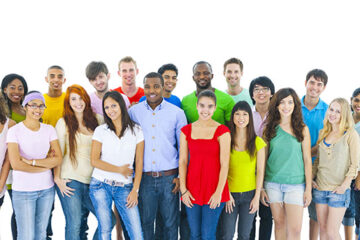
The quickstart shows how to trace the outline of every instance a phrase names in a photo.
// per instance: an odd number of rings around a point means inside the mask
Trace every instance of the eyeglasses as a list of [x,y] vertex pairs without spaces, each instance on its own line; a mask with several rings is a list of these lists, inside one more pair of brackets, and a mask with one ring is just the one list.
[[33,104],[27,104],[27,106],[34,110],[38,109],[37,108],[41,110],[43,110],[47,107],[43,104],[39,105]]
[[265,87],[261,88],[254,88],[253,91],[254,93],[258,93],[262,92],[265,93],[269,91],[271,89],[268,87]]

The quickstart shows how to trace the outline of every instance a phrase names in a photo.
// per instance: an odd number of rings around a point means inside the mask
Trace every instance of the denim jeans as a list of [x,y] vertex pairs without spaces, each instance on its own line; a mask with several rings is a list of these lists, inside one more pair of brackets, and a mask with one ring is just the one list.
[[13,206],[12,193],[12,189],[8,189],[7,192],[8,190],[9,196],[10,198],[12,203],[13,211],[11,218],[11,228],[13,240],[16,240],[17,238],[17,229],[15,215],[15,211]]
[[129,194],[132,189],[133,185],[132,183],[124,185],[123,187],[117,186],[113,186],[100,181],[93,177],[90,183],[90,197],[95,209],[97,220],[98,218],[100,234],[99,239],[103,240],[107,240],[111,239],[111,232],[114,226],[113,221],[112,204],[113,200],[120,215],[124,222],[125,226],[131,240],[132,239],[140,240],[144,238],[143,237],[140,220],[139,212],[137,206],[130,208],[126,208],[127,198]]
[[[267,207],[260,202],[258,214],[260,219],[258,239],[261,240],[271,240],[273,222],[272,215],[270,207]],[[255,216],[253,223],[252,232],[251,230],[250,238],[251,240],[255,240],[256,232],[256,218]]]
[[232,213],[227,213],[224,208],[220,216],[220,217],[217,229],[217,239],[226,240],[232,240],[234,236],[236,224],[238,218],[238,240],[249,240],[253,222],[255,214],[249,214],[249,209],[251,201],[255,195],[255,190],[246,192],[238,193],[231,193],[234,199],[235,203]]
[[222,211],[225,205],[224,201],[220,206],[214,209],[210,209],[210,205],[202,205],[195,204],[190,208],[186,206],[187,218],[189,223],[190,231],[190,240],[216,240],[216,231],[219,218]]
[[17,191],[13,190],[12,194],[17,226],[17,238],[23,240],[45,240],[47,236],[46,232],[48,224],[50,214],[52,206],[54,202],[55,192],[54,187],[45,190],[35,191]]
[[355,218],[355,193],[354,186],[355,182],[354,179],[351,185],[350,198],[350,203],[348,208],[347,208],[343,218],[342,224],[345,226],[354,226]]
[[190,229],[189,224],[187,219],[186,206],[181,202],[180,220],[180,240],[190,240]]
[[144,233],[144,240],[152,240],[155,238],[154,233],[154,222],[158,212],[160,212],[163,221],[163,239],[170,240],[178,240],[179,204],[179,197],[178,193],[175,194],[171,192],[174,187],[173,181],[176,177],[175,175],[167,176],[154,177],[143,174],[139,194],[139,207],[142,226]]
[[[71,182],[67,182],[67,186],[75,190],[74,195],[70,195],[70,197],[66,196],[67,195],[62,196],[60,190],[56,185],[56,190],[61,203],[62,207],[65,217],[66,222],[65,231],[65,240],[78,240],[83,239],[81,235],[81,228],[82,222],[88,222],[84,218],[84,208],[91,212],[95,215],[95,210],[91,201],[89,194],[89,184],[85,184],[75,180],[71,180]],[[93,239],[98,239],[98,228],[94,235]]]
[[[355,216],[355,223],[356,227],[355,231],[357,235],[360,235],[359,232],[360,234],[360,191],[358,190],[354,190],[354,194]],[[359,239],[360,240],[360,236]]]

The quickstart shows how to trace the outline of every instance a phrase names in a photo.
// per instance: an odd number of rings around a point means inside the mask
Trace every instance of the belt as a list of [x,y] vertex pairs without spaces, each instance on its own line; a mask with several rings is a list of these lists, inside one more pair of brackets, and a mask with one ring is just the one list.
[[124,187],[125,183],[123,182],[118,182],[114,180],[104,179],[104,183],[109,184],[107,185],[115,186]]
[[144,172],[145,175],[151,176],[157,178],[157,177],[166,176],[174,175],[178,174],[178,168],[169,170],[164,171],[152,172]]

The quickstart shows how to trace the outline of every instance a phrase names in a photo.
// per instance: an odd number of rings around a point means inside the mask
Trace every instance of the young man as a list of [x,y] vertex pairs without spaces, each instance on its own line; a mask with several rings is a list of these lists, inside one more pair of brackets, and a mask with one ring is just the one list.
[[230,120],[231,114],[232,109],[235,104],[233,99],[227,94],[217,89],[212,87],[211,83],[213,76],[211,65],[208,62],[202,61],[196,63],[193,67],[193,79],[196,85],[196,90],[183,98],[182,103],[182,107],[186,115],[188,122],[191,123],[198,119],[198,112],[196,108],[197,102],[197,97],[199,93],[205,90],[210,90],[214,92],[217,98],[216,109],[212,118],[221,124],[226,124]]
[[[312,161],[314,162],[315,158],[317,154],[318,148],[317,142],[320,130],[323,128],[323,122],[328,106],[325,102],[323,102],[320,98],[321,93],[325,90],[327,84],[328,78],[326,74],[323,70],[317,69],[313,69],[307,74],[305,82],[306,91],[306,95],[301,99],[302,107],[302,111],[305,124],[308,126],[310,132],[311,142],[311,148]],[[319,225],[317,219],[315,204],[313,201],[309,206],[308,209],[310,219],[309,226],[309,239],[312,240],[318,239],[319,231]]]
[[179,140],[181,128],[187,124],[184,112],[179,108],[168,102],[163,100],[164,82],[162,76],[158,73],[153,72],[146,75],[144,79],[144,89],[147,100],[133,106],[129,110],[129,114],[132,120],[141,126],[145,140],[143,177],[141,183],[139,193],[139,209],[143,232],[145,240],[154,239],[154,221],[159,211],[160,213],[163,225],[163,229],[164,239],[175,240],[179,239],[178,238],[179,195],[172,192],[178,192],[179,184],[178,174],[179,148]]
[[223,73],[226,79],[226,80],[228,87],[226,91],[230,96],[234,99],[235,103],[239,101],[247,101],[251,107],[252,106],[253,106],[252,100],[247,89],[243,88],[240,84],[241,78],[243,74],[243,64],[241,60],[237,58],[229,58],[224,64],[224,69]]
[[118,74],[122,79],[122,85],[114,90],[126,95],[129,99],[131,105],[138,103],[141,97],[144,96],[144,89],[141,88],[136,86],[136,75],[137,77],[139,71],[136,62],[132,57],[128,56],[120,60],[118,66]]
[[[169,63],[162,66],[158,69],[158,73],[161,74],[164,80],[164,87],[163,96],[164,100],[165,100],[181,108],[181,103],[180,99],[176,96],[171,93],[175,89],[177,82],[178,71],[177,67],[173,64]],[[144,95],[140,100],[140,102],[141,102],[147,99]]]
[[[91,85],[95,88],[95,92],[94,92],[89,95],[91,100],[91,106],[94,112],[98,114],[103,115],[102,103],[102,99],[105,94],[109,89],[108,86],[108,82],[110,78],[110,74],[106,65],[102,62],[98,62],[92,61],[94,62],[89,63],[87,67],[86,68],[86,76],[88,79]],[[129,100],[127,96],[123,94],[121,94],[124,100],[127,107],[128,109],[130,105],[130,104]]]
[[[268,113],[268,109],[270,102],[271,98],[275,92],[275,88],[273,83],[267,76],[263,76],[255,79],[251,81],[249,89],[250,95],[253,103],[255,104],[252,109],[253,114],[254,128],[257,136],[262,137]],[[260,201],[259,209],[258,213],[260,218],[260,225],[258,239],[261,240],[270,240],[272,232],[272,216],[271,211],[269,206],[264,206]],[[254,218],[253,227],[250,237],[251,240],[254,240],[256,235],[256,218]]]

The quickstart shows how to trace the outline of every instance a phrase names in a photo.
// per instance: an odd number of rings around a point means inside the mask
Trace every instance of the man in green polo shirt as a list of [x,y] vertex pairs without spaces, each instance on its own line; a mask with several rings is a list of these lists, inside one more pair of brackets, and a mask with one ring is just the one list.
[[187,118],[188,122],[191,123],[195,121],[199,118],[197,108],[196,110],[197,101],[197,97],[199,93],[205,90],[210,90],[214,92],[216,96],[217,100],[216,105],[217,103],[216,109],[212,118],[221,124],[226,124],[230,120],[231,114],[232,109],[235,104],[233,99],[227,94],[217,89],[212,87],[211,83],[213,76],[211,65],[208,62],[202,61],[196,63],[193,67],[193,79],[196,85],[196,90],[183,98],[182,102],[182,106]]

